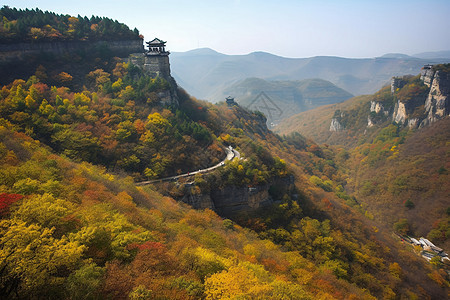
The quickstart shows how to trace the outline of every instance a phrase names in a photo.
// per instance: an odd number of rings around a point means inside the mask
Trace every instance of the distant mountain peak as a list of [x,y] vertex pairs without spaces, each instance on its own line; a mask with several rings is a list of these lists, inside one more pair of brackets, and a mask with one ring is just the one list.
[[206,48],[198,48],[194,49],[184,52],[179,52],[176,54],[180,54],[185,56],[192,55],[225,55],[210,48],[204,47]]
[[415,58],[408,55],[400,53],[388,53],[386,54],[385,54],[379,57],[380,58],[387,58],[404,59],[408,59]]
[[415,54],[412,56],[424,59],[437,59],[450,58],[450,50],[445,50],[441,51],[426,52]]

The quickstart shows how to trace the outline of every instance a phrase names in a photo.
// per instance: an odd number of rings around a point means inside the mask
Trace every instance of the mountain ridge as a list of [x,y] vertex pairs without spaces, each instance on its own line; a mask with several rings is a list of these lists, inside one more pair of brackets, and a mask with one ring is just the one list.
[[[32,76],[12,78],[0,89],[0,298],[19,299],[289,299],[443,299],[448,293],[448,276],[438,261],[428,263],[392,235],[392,224],[401,234],[408,233],[405,222],[380,218],[364,197],[379,189],[390,193],[386,199],[399,204],[404,190],[420,208],[426,202],[413,197],[425,188],[420,183],[427,175],[418,169],[425,160],[414,162],[413,176],[388,177],[379,172],[380,180],[364,177],[362,181],[347,168],[360,159],[363,168],[389,164],[397,156],[402,157],[404,132],[392,125],[380,131],[374,143],[355,148],[351,155],[343,149],[327,145],[321,146],[297,133],[280,136],[267,129],[265,116],[231,101],[214,104],[192,98],[183,90],[172,86],[168,56],[157,69],[140,65],[138,60],[104,56],[99,52],[87,57],[68,56],[69,62],[50,58],[44,66],[23,65]],[[196,72],[210,80],[218,80],[221,70],[246,76],[253,69],[270,75],[271,65],[257,66],[261,59],[288,67],[290,62],[272,55],[257,53],[246,57],[244,61],[224,61],[204,74],[200,64]],[[447,167],[434,159],[432,193],[449,180]],[[144,186],[137,186],[137,181],[185,173],[189,176]],[[446,140],[437,133],[427,147],[445,153]],[[238,150],[231,161],[222,161],[226,146]],[[446,224],[444,219],[435,230],[433,240],[439,240]],[[190,170],[200,170],[211,165],[220,166],[210,172],[189,174]],[[313,85],[307,94],[311,98],[324,90]],[[218,55],[204,49],[205,57],[213,58]],[[321,63],[308,61],[310,71]],[[161,55],[160,47],[150,54]],[[172,93],[177,95],[169,101],[167,95]],[[36,63],[43,63],[42,58],[36,57]],[[321,83],[308,78],[308,83]],[[412,87],[410,81],[403,89]],[[230,81],[220,83],[225,87]]]
[[185,52],[173,52],[171,58],[173,74],[176,80],[185,83],[184,88],[195,97],[215,102],[222,101],[214,96],[219,90],[240,80],[250,77],[257,77],[267,80],[299,80],[313,78],[320,78],[331,82],[355,95],[370,94],[375,92],[384,85],[388,83],[391,77],[418,73],[423,65],[431,63],[450,62],[450,58],[438,59],[433,58],[425,59],[412,57],[400,58],[379,57],[375,58],[348,58],[329,56],[321,56],[305,58],[287,58],[264,52],[255,52],[243,55],[230,55],[222,54],[208,48]]

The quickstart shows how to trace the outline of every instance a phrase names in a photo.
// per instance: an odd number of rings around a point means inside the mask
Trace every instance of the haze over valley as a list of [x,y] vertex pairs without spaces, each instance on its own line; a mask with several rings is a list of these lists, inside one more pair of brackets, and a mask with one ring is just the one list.
[[450,53],[446,52],[429,53],[424,55],[411,56],[398,54],[392,55],[385,55],[374,58],[349,58],[329,56],[319,56],[307,58],[286,58],[263,52],[256,52],[245,55],[226,55],[207,48],[180,53],[174,52],[171,61],[174,77],[187,91],[196,97],[213,102],[224,101],[222,97],[225,91],[230,85],[235,84],[239,81],[254,77],[272,81],[315,79],[322,79],[330,82],[354,95],[372,94],[388,83],[393,76],[411,75],[419,73],[424,64],[450,63]]

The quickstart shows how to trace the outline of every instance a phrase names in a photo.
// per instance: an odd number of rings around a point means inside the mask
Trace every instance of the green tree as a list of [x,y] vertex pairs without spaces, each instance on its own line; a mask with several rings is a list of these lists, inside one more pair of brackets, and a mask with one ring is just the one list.
[[85,263],[82,267],[71,274],[70,275],[67,280],[67,289],[72,299],[100,299],[97,293],[102,281],[105,269],[96,265],[97,264],[90,262],[92,263]]
[[407,219],[402,218],[404,219],[399,219],[399,221],[395,223],[394,223],[393,227],[395,231],[403,235],[404,235],[408,234],[410,229],[409,224],[407,220]]

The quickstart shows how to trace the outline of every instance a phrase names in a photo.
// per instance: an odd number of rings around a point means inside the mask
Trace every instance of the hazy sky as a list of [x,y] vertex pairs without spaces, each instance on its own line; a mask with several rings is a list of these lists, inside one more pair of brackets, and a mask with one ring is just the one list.
[[172,51],[185,51],[197,48],[207,47],[226,54],[245,54],[256,51],[263,51],[287,57],[306,57],[324,55],[351,57],[374,57],[389,53],[398,53],[413,54],[430,51],[450,50],[450,0],[296,0],[258,0],[231,0],[227,1],[205,0],[178,1],[174,0],[89,0],[57,0],[1,0],[0,4],[20,8],[35,8],[73,15],[92,16],[106,16],[127,24],[131,28],[137,27],[147,40],[157,37],[168,41],[167,46]]

